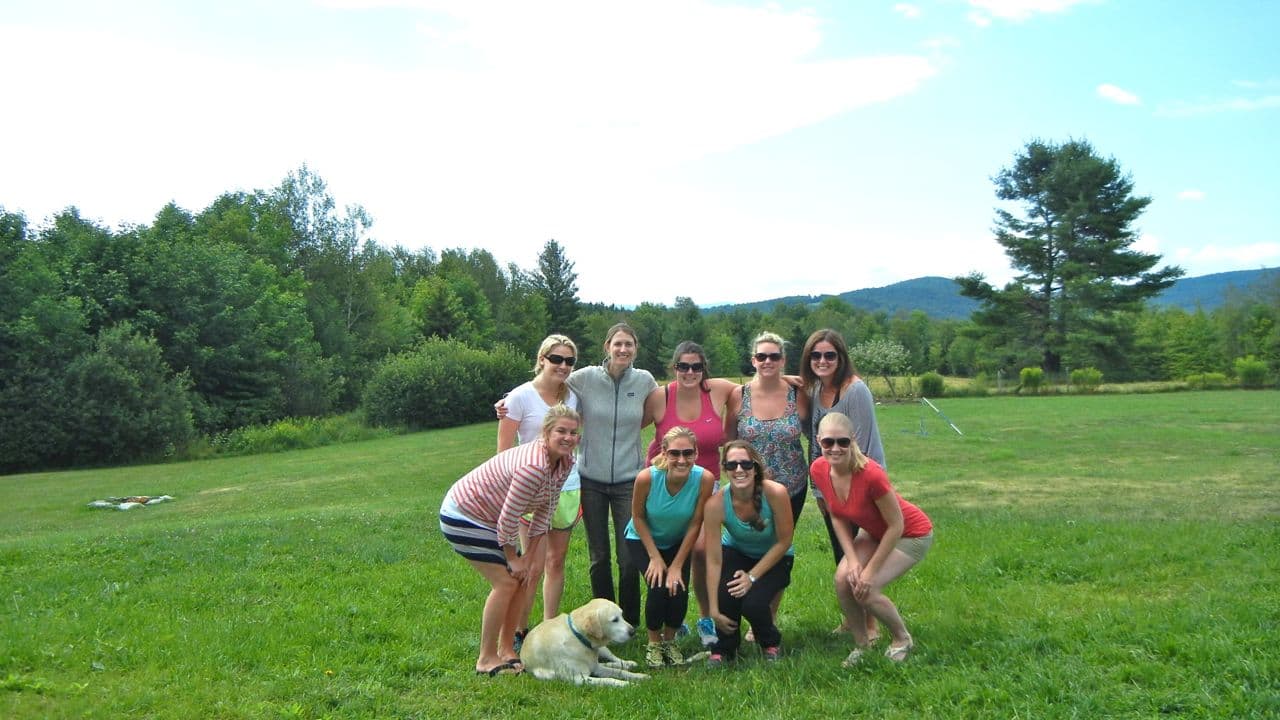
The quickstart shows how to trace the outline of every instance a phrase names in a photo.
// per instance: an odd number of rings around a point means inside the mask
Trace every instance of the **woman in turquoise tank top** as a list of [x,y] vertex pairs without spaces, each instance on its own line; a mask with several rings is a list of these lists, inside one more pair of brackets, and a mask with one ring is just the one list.
[[703,526],[707,537],[721,536],[721,544],[707,543],[707,582],[710,593],[711,614],[716,624],[717,638],[708,661],[713,667],[735,659],[741,640],[739,624],[743,616],[749,622],[766,661],[778,660],[782,639],[770,606],[775,597],[789,585],[793,558],[792,539],[794,527],[787,489],[779,483],[765,479],[763,457],[748,441],[735,440],[725,444],[722,468],[729,481],[726,491],[710,498],[704,511]]
[[673,642],[687,610],[690,556],[702,525],[703,506],[711,494],[714,480],[711,474],[696,464],[697,437],[689,428],[678,426],[666,431],[661,440],[662,452],[655,459],[652,466],[641,471],[636,478],[631,506],[632,516],[624,532],[626,547],[634,565],[644,577],[648,588],[645,606],[645,619],[649,642],[645,658],[650,667],[684,664],[684,659]]

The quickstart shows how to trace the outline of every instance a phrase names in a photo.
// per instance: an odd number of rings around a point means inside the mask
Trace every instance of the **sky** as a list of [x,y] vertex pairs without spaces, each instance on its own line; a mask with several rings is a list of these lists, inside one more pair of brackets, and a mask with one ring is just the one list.
[[8,107],[0,114],[0,206],[39,227],[66,206],[108,227],[150,223],[168,201],[198,213],[223,193],[273,188],[304,164],[326,181],[339,206],[360,205],[374,218],[367,238],[385,247],[487,249],[499,262],[533,270],[545,241],[555,238],[575,265],[581,300],[628,305],[689,297],[702,306],[878,287],[922,276],[982,273],[999,285],[1015,275],[992,233],[997,201],[991,179],[1031,141],[1086,140],[1132,176],[1137,194],[1152,198],[1133,245],[1195,275],[1280,265],[1280,3],[1270,0],[948,0],[904,2],[817,0],[808,2],[377,0],[181,1],[5,0],[0,6],[0,75]]

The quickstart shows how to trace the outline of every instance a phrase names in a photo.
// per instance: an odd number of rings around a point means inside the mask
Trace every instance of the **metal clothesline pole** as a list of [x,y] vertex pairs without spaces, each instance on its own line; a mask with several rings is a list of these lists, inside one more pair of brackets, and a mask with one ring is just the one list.
[[959,435],[963,436],[963,434],[959,428],[938,408],[929,400],[921,395],[921,402],[928,405],[932,409]]

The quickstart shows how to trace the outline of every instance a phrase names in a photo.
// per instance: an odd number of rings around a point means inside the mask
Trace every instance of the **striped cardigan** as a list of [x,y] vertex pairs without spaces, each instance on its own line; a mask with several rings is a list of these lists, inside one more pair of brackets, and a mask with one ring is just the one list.
[[496,530],[500,545],[518,545],[518,531],[521,515],[532,512],[530,536],[545,534],[548,530],[561,488],[573,464],[572,457],[553,465],[542,437],[499,453],[457,481],[448,492],[451,498],[470,519]]

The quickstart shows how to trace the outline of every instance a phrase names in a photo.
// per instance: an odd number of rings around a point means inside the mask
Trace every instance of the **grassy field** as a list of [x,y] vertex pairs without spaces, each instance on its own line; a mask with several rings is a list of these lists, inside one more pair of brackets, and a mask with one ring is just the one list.
[[[880,420],[894,484],[934,518],[938,540],[927,560],[890,589],[916,639],[917,652],[900,667],[878,656],[852,672],[838,667],[850,641],[827,635],[838,619],[830,582],[831,558],[812,502],[798,526],[796,572],[781,611],[785,658],[767,667],[750,647],[734,669],[666,669],[644,685],[618,690],[539,683],[530,677],[478,678],[472,672],[485,584],[438,536],[436,509],[450,482],[492,453],[495,428],[484,425],[281,454],[129,468],[0,477],[0,718],[327,718],[836,717],[915,718],[1280,717],[1280,394],[1272,391],[942,400],[939,406],[966,434],[957,436],[930,410],[907,404],[881,407]],[[124,512],[88,509],[85,503],[108,495],[174,494],[175,502]],[[580,529],[571,548],[567,605],[587,600],[585,547]],[[620,647],[622,656],[640,660],[642,644]]]

